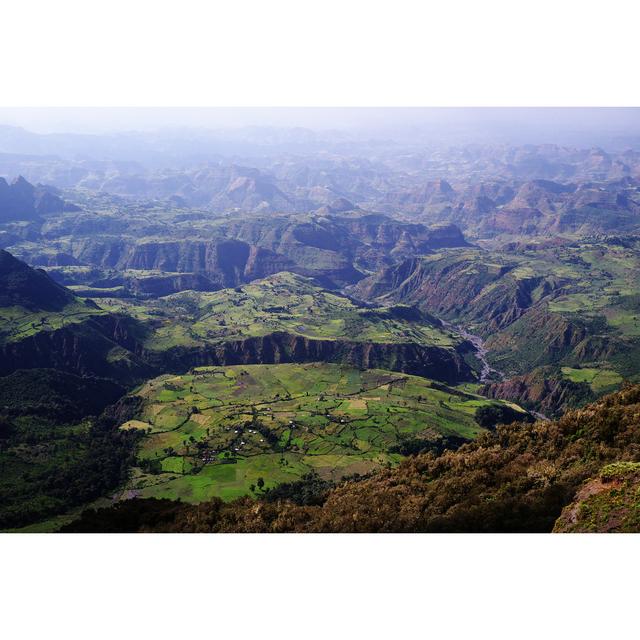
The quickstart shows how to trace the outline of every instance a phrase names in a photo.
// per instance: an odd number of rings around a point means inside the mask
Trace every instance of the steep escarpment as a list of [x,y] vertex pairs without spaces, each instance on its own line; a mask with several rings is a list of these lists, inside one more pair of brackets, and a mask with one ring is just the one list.
[[370,214],[354,217],[342,217],[334,216],[329,218],[330,222],[336,229],[337,233],[347,234],[364,243],[388,252],[398,254],[400,246],[409,247],[419,254],[443,247],[464,247],[468,245],[460,229],[455,224],[444,224],[429,226],[422,224],[402,222],[379,214]]
[[282,247],[278,246],[278,251],[243,240],[220,238],[212,240],[149,240],[142,242],[124,239],[99,239],[87,238],[74,243],[73,256],[81,263],[99,267],[103,269],[155,271],[203,275],[211,282],[213,288],[233,287],[282,271],[290,271],[318,278],[328,286],[335,287],[358,281],[363,276],[353,265],[348,255],[343,255],[339,252],[297,242],[289,243]]
[[429,252],[440,247],[463,247],[467,244],[460,230],[454,225],[442,225],[430,227],[420,224],[402,222],[383,215],[357,211],[350,215],[333,213],[328,211],[309,216],[287,216],[232,220],[223,224],[220,229],[225,235],[255,244],[292,260],[299,268],[311,274],[322,269],[339,272],[349,268],[354,272],[351,278],[342,281],[348,283],[356,282],[364,276],[356,269],[375,270],[381,266],[407,257]]
[[204,274],[215,287],[233,287],[248,281],[296,266],[290,260],[283,256],[238,240],[221,239],[208,241],[201,240],[149,241],[139,243],[121,239],[103,240],[85,239],[74,244],[74,257],[84,264],[89,264],[104,268],[123,270],[149,270],[176,273]]
[[526,277],[516,278],[507,277],[502,279],[492,287],[483,290],[471,303],[470,311],[467,316],[464,309],[456,310],[456,316],[466,317],[473,323],[481,322],[480,331],[484,336],[509,326],[517,320],[541,298],[550,293],[554,288],[555,284],[551,281],[542,277]]
[[360,211],[307,214],[232,216],[212,220],[196,215],[197,229],[191,229],[185,220],[145,216],[134,208],[129,219],[111,215],[84,214],[77,219],[67,216],[48,220],[41,230],[33,228],[29,239],[38,243],[21,243],[19,254],[32,264],[61,267],[71,265],[123,272],[131,270],[203,275],[217,287],[232,287],[285,270],[317,278],[330,288],[338,288],[358,282],[367,273],[412,256],[428,253],[443,247],[462,247],[468,246],[459,228],[453,225],[429,226],[395,220],[387,216]]
[[214,291],[220,288],[220,285],[203,274],[187,273],[181,274],[167,274],[151,275],[140,277],[131,274],[123,280],[126,288],[131,294],[136,295],[164,296],[186,290],[205,291]]
[[571,318],[561,314],[550,312],[544,305],[533,308],[498,334],[489,337],[485,344],[489,352],[489,359],[496,368],[515,373],[522,373],[533,367],[562,362],[573,365],[585,362],[594,362],[607,360],[624,351],[627,343],[618,337],[601,334],[603,327],[599,320],[589,320],[577,317]]
[[107,269],[81,267],[77,269],[69,269],[57,267],[48,267],[47,272],[58,283],[68,287],[75,286],[74,292],[79,296],[96,298],[107,297],[161,297],[188,290],[199,291],[215,291],[222,288],[202,273],[172,273],[136,271],[117,272]]
[[325,361],[408,372],[447,381],[472,379],[471,368],[475,365],[472,345],[433,316],[407,305],[377,307],[363,304],[345,295],[318,286],[314,280],[286,271],[242,286],[211,292],[190,291],[140,303],[128,300],[112,301],[110,309],[134,315],[146,329],[140,354],[158,367],[171,366],[173,371],[180,372],[197,365]]
[[356,211],[349,214],[339,213],[333,210],[304,216],[275,216],[232,219],[218,227],[228,236],[258,245],[284,255],[289,255],[290,247],[296,244],[336,252],[346,256],[356,254],[370,248],[375,248],[386,253],[396,253],[399,245],[409,243],[412,248],[419,253],[442,247],[461,247],[468,246],[459,228],[452,224],[427,226],[423,224],[399,221],[385,215]]
[[[184,292],[142,307],[123,305],[122,311],[106,311],[91,301],[83,301],[48,277],[6,254],[2,256],[6,278],[14,287],[8,290],[14,302],[20,293],[23,305],[10,307],[18,315],[3,323],[0,346],[0,375],[7,375],[20,368],[50,368],[75,374],[114,378],[129,384],[149,374],[169,371],[182,372],[199,365],[256,364],[322,361],[348,364],[362,368],[379,368],[416,374],[451,383],[473,379],[471,345],[447,333],[438,320],[411,307],[401,306],[377,309],[361,306],[346,297],[318,287],[311,280],[289,273],[282,273],[246,286],[213,293]],[[52,312],[34,307],[41,295],[46,304],[59,305]],[[142,313],[138,319],[127,314],[126,309]],[[267,329],[273,326],[291,330]]]
[[163,351],[139,350],[140,356],[157,370],[182,373],[196,366],[248,364],[271,364],[301,362],[327,362],[343,364],[365,369],[370,368],[383,369],[423,376],[447,383],[469,381],[475,378],[473,371],[464,359],[465,352],[473,350],[470,344],[462,343],[457,350],[409,343],[384,343],[313,339],[281,332],[276,332],[268,335],[224,342],[200,347],[173,347]]
[[445,317],[457,316],[462,313],[471,313],[471,302],[487,287],[500,280],[514,265],[505,264],[488,264],[479,260],[475,252],[473,255],[457,254],[440,257],[413,259],[388,268],[358,284],[355,290],[357,295],[365,299],[378,298],[414,304]]

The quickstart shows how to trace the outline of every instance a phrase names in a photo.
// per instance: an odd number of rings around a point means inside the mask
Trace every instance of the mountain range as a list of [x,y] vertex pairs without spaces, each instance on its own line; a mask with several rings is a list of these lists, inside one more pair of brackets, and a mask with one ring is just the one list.
[[632,531],[638,473],[634,425],[640,369],[640,155],[632,142],[605,149],[552,145],[462,144],[455,147],[415,138],[391,141],[297,131],[133,133],[96,136],[39,135],[0,127],[0,204],[0,467],[8,481],[0,490],[0,527],[31,530],[294,531]]

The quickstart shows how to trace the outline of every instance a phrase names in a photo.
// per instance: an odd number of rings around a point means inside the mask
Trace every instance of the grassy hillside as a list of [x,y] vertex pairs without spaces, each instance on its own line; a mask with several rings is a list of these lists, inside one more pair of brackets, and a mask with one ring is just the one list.
[[0,309],[0,344],[5,343],[16,342],[33,336],[41,332],[50,332],[76,324],[80,324],[94,317],[107,315],[107,312],[91,306],[80,300],[75,299],[59,311],[32,311],[20,306],[4,307]]
[[265,489],[296,480],[313,471],[329,481],[397,464],[405,451],[445,446],[448,438],[457,443],[475,437],[484,430],[475,419],[479,409],[490,407],[524,416],[518,408],[420,378],[377,370],[362,371],[329,364],[297,364],[199,368],[187,376],[164,376],[146,383],[136,394],[143,402],[139,412],[121,428],[145,433],[138,456],[140,461],[125,495],[174,498],[196,503],[218,495],[226,500],[248,494],[261,495],[265,491],[257,485],[262,477]]

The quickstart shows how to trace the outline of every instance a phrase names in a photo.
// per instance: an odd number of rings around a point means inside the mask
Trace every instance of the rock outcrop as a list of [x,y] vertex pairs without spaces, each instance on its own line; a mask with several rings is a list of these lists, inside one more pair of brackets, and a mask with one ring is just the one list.
[[573,502],[564,508],[553,529],[553,533],[637,533],[640,529],[640,462],[623,461],[606,465],[600,471],[597,476],[586,481],[576,494]]

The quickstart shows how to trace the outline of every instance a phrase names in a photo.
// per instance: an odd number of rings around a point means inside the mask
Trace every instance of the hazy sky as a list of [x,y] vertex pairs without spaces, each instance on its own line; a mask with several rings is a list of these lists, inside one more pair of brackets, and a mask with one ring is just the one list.
[[313,129],[356,129],[372,131],[381,131],[412,127],[441,128],[458,128],[463,127],[512,130],[523,129],[554,132],[571,131],[576,132],[597,131],[609,133],[621,132],[635,134],[640,133],[640,109],[596,108],[324,108],[113,108],[31,108],[0,108],[0,124],[20,126],[35,132],[103,133],[113,131],[152,130],[170,127],[231,128],[251,126],[302,127]]

